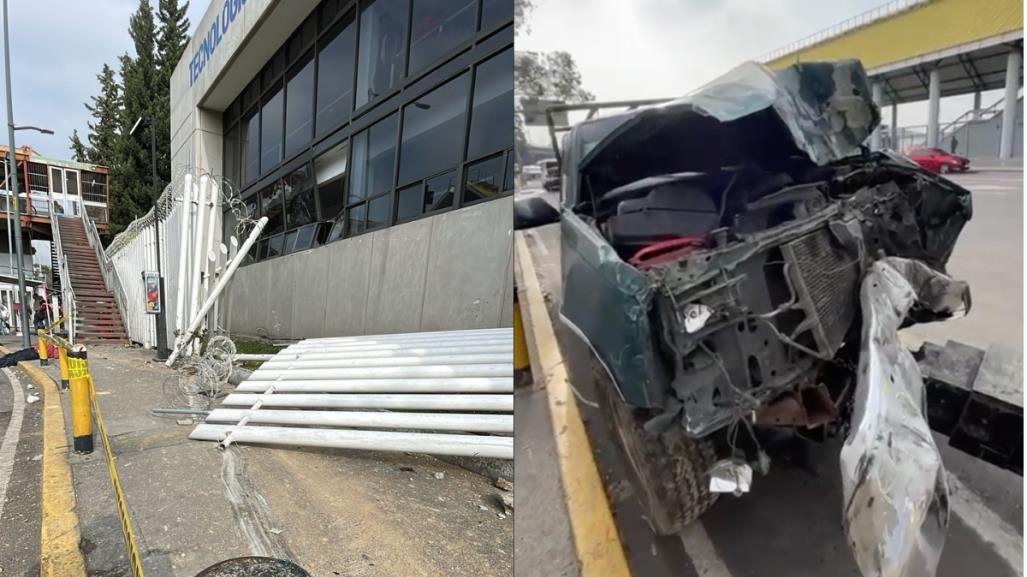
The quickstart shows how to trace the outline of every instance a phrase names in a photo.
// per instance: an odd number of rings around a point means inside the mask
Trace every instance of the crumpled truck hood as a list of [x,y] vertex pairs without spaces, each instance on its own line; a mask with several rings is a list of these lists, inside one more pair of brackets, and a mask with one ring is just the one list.
[[771,109],[786,127],[796,147],[814,163],[821,165],[858,153],[860,145],[880,123],[879,111],[872,101],[864,68],[859,60],[841,60],[833,62],[800,63],[777,72],[755,62],[746,62],[684,97],[623,115],[621,122],[579,161],[579,170],[586,170],[589,165],[614,163],[627,151],[643,145],[663,127],[674,126],[681,139],[706,138],[702,131],[689,131],[688,124],[709,117],[724,124]]
[[873,263],[862,281],[860,295],[863,319],[860,356],[851,428],[841,452],[844,525],[858,566],[865,577],[934,577],[944,543],[948,520],[948,493],[942,460],[925,417],[925,393],[923,380],[916,361],[899,340],[898,330],[913,307],[945,318],[969,309],[969,289],[965,282],[955,281],[918,261],[888,256]]

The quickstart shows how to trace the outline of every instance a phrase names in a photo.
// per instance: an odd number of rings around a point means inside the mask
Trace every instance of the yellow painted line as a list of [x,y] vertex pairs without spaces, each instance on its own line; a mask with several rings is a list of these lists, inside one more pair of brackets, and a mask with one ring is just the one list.
[[515,273],[520,304],[535,380],[545,386],[552,423],[561,478],[577,557],[582,577],[629,577],[630,573],[624,552],[587,434],[571,389],[565,366],[548,313],[529,250],[522,233],[516,232],[515,237],[516,258]]
[[[75,509],[75,497],[70,467],[67,457],[69,447],[59,390],[53,380],[41,370],[27,362],[22,362],[18,365],[34,380],[43,394],[43,444],[41,506],[40,577],[86,577],[84,558],[79,548],[80,537],[79,522]],[[8,354],[12,351],[0,346],[0,353]]]

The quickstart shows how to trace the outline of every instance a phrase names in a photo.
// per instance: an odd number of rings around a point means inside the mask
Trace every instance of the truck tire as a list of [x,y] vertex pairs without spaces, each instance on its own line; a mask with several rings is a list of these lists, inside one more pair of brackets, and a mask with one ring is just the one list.
[[602,413],[623,461],[630,473],[632,484],[645,516],[654,532],[660,535],[670,535],[678,532],[695,520],[715,503],[718,495],[710,492],[708,472],[717,458],[710,439],[691,439],[678,427],[655,436],[643,429],[644,420],[620,399],[606,370],[593,358],[593,372],[595,376],[598,401]]

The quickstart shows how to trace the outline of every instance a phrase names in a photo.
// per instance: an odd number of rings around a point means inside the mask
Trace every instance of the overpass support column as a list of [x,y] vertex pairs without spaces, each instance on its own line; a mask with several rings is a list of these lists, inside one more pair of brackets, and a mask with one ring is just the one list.
[[893,103],[891,106],[891,132],[890,149],[897,151],[901,151],[898,138],[899,138],[899,134],[897,124],[897,103]]
[[981,115],[981,93],[979,90],[974,92],[973,103],[973,109],[972,120],[979,120]]
[[940,74],[937,67],[932,67],[929,73],[929,87],[927,141],[927,147],[937,147],[939,139],[940,88]]
[[[872,94],[872,99],[875,105],[881,108],[882,92],[882,86],[880,82],[873,82],[871,86]],[[871,150],[879,150],[881,147],[881,130],[879,126],[871,135],[870,146]]]
[[1022,56],[1020,52],[1014,49],[1009,52],[1007,59],[1002,124],[1001,128],[1000,153],[1000,159],[1007,159],[1012,157],[1014,146],[1014,130],[1016,125],[1017,103],[1017,96],[1020,80],[1020,70],[1022,63]]

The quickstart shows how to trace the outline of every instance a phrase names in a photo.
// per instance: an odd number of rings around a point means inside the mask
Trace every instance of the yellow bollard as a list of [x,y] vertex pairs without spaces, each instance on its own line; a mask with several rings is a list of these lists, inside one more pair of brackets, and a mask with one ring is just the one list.
[[90,454],[93,450],[92,421],[90,403],[90,376],[88,369],[87,354],[85,350],[67,352],[67,357],[74,449],[76,453]]
[[514,361],[515,383],[519,385],[531,384],[532,380],[530,369],[530,361],[517,294],[515,289],[514,294],[514,312],[513,316],[514,330]]
[[44,337],[44,332],[41,330],[37,330],[37,341],[38,353],[40,361],[40,366],[47,366],[49,363],[47,353],[47,348],[46,343]]
[[68,390],[69,386],[69,374],[67,352],[64,346],[58,346],[58,358],[60,374],[60,384],[62,390]]

